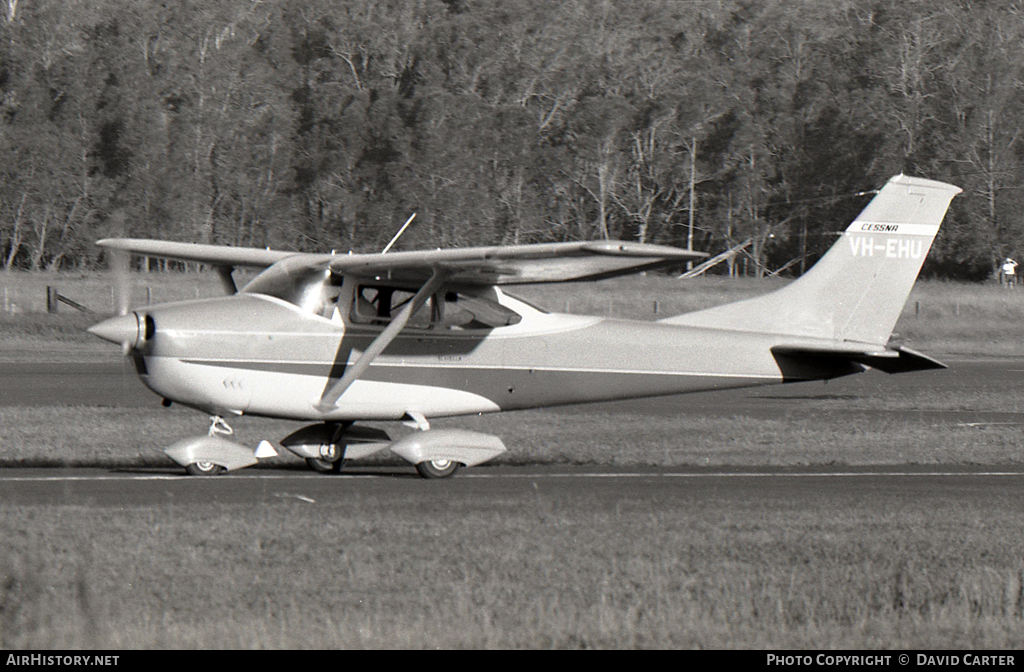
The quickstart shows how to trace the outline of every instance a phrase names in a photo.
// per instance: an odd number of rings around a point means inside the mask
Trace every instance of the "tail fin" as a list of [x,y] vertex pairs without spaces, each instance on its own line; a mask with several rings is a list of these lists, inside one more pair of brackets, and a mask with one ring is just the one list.
[[665,323],[828,339],[883,345],[888,341],[952,198],[963,190],[955,186],[935,181],[898,175],[889,180],[825,255],[803,276],[781,289],[759,297],[665,319]]

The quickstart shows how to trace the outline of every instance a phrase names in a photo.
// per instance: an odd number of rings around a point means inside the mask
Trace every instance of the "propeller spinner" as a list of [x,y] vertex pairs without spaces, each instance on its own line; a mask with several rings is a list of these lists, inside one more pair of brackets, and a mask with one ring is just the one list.
[[105,340],[122,345],[125,353],[137,346],[143,335],[143,330],[140,318],[136,313],[130,313],[113,317],[87,328],[88,332]]

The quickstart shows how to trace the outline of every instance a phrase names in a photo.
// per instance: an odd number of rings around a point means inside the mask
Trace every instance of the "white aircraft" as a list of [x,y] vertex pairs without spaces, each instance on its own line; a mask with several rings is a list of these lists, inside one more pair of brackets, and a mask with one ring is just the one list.
[[[900,175],[891,179],[811,270],[780,290],[752,299],[651,322],[549,313],[505,293],[502,286],[531,283],[592,280],[671,266],[705,256],[676,248],[623,242],[586,242],[367,254],[315,254],[134,239],[107,239],[97,243],[112,252],[202,262],[218,269],[230,296],[127,310],[88,329],[93,334],[119,344],[132,358],[142,382],[165,400],[196,408],[213,416],[209,434],[177,443],[165,452],[191,474],[212,474],[247,466],[277,452],[265,441],[255,451],[222,437],[230,431],[224,417],[252,415],[314,422],[279,442],[319,472],[339,471],[344,459],[356,459],[387,448],[412,463],[425,478],[442,477],[493,458],[506,450],[500,438],[467,430],[430,428],[430,418],[831,378],[874,368],[893,373],[945,367],[938,361],[887,342],[952,198],[962,190],[949,184]],[[403,421],[419,429],[394,441],[383,431],[356,425],[356,421]],[[231,274],[237,266],[265,269],[238,292]]]

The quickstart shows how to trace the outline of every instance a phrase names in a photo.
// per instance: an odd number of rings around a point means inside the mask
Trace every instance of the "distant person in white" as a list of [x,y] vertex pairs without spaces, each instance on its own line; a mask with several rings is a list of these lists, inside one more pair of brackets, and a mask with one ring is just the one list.
[[1006,258],[1002,265],[1002,271],[1004,282],[1008,288],[1013,288],[1015,285],[1016,275],[1015,270],[1018,264],[1011,258]]

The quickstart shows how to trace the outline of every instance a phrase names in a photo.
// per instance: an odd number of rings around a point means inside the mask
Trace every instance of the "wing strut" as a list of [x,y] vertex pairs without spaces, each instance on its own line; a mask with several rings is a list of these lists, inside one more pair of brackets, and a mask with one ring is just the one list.
[[222,287],[227,295],[233,295],[238,293],[238,289],[233,277],[234,267],[230,265],[217,265],[216,268]]
[[314,406],[318,410],[325,413],[335,409],[338,400],[355,381],[364,374],[372,362],[397,336],[404,328],[411,317],[445,281],[447,275],[443,270],[435,268],[430,278],[379,335],[371,343],[355,363],[348,367],[340,379],[332,385],[328,385],[320,399]]

